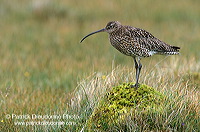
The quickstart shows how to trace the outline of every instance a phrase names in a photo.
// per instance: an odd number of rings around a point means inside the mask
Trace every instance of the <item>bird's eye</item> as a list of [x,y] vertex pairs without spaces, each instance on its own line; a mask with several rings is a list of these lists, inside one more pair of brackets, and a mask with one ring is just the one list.
[[108,29],[114,29],[115,28],[115,24],[113,23],[109,24],[108,24],[106,28],[106,29],[110,30]]
[[112,27],[111,26],[107,26],[107,29],[111,29]]
[[115,26],[111,25],[106,28],[110,29],[115,28],[113,27]]

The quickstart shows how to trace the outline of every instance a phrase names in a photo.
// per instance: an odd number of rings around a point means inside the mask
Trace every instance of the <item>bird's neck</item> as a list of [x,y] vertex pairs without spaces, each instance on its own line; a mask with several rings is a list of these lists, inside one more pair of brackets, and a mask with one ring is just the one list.
[[121,35],[126,32],[126,28],[122,26],[120,27],[116,30],[110,33],[111,36],[120,35]]

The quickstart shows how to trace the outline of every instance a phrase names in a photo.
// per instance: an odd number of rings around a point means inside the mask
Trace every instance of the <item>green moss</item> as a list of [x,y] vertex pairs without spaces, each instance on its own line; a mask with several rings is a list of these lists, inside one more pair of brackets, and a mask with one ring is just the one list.
[[148,86],[143,84],[137,89],[131,87],[132,84],[133,86],[133,83],[124,83],[120,85],[112,88],[104,97],[99,103],[99,106],[95,108],[95,109],[88,121],[87,126],[89,130],[99,129],[102,130],[108,130],[108,128],[121,122],[123,122],[127,116],[132,116],[137,113],[142,111],[143,115],[149,111],[155,112],[156,111],[160,111],[162,108],[160,106],[164,97],[164,95],[163,95],[151,87]]

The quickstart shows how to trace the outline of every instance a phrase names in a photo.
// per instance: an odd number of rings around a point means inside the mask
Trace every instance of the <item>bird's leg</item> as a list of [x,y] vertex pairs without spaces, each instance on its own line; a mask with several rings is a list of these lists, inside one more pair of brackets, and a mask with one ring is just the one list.
[[138,66],[138,70],[137,77],[136,84],[139,85],[138,80],[139,82],[139,77],[142,66],[141,61],[140,63],[140,58],[138,56],[138,61],[139,65]]
[[[138,62],[137,62],[136,57],[134,57],[135,67],[136,68],[136,82],[135,85],[133,85],[131,87],[135,87],[135,88],[138,88],[139,87],[139,82],[138,81],[139,81],[139,75],[140,75],[140,72],[142,67],[142,64],[140,63],[140,58],[138,57]],[[139,64],[138,64],[139,63]]]

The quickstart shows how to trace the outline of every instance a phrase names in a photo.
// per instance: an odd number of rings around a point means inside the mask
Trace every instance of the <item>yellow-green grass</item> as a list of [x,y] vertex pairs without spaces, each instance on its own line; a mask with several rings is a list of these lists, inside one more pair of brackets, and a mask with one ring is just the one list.
[[[165,89],[173,90],[185,93],[190,93],[192,101],[192,106],[198,107],[198,96],[195,95],[199,92],[199,83],[198,78],[200,70],[199,68],[200,28],[200,18],[199,14],[200,10],[199,6],[200,2],[195,0],[177,1],[170,0],[166,2],[157,0],[129,1],[91,1],[87,0],[83,1],[69,0],[58,1],[54,0],[50,0],[43,4],[38,0],[37,2],[33,1],[20,0],[12,1],[2,0],[0,3],[0,16],[1,18],[0,25],[0,106],[1,110],[0,115],[0,129],[14,131],[23,131],[25,128],[33,130],[31,127],[13,125],[13,121],[6,119],[5,114],[31,114],[35,113],[43,115],[55,113],[53,114],[74,113],[68,107],[67,102],[73,97],[70,93],[77,87],[77,90],[87,76],[95,74],[108,76],[111,71],[120,65],[122,71],[117,71],[120,76],[124,76],[128,78],[121,77],[111,83],[107,80],[108,82],[100,82],[89,76],[89,80],[98,82],[98,85],[102,85],[107,84],[105,88],[110,88],[123,82],[134,81],[135,75],[132,59],[121,54],[109,45],[107,35],[104,33],[95,35],[90,37],[81,44],[79,42],[82,37],[88,33],[104,27],[108,21],[117,20],[124,24],[146,29],[159,38],[170,44],[181,47],[181,55],[169,57],[163,60],[164,56],[157,56],[141,60],[144,66],[142,70],[140,82],[153,87],[162,92]],[[38,129],[45,130],[49,128],[36,126],[33,129]],[[92,111],[88,111],[83,120],[85,121]],[[88,99],[94,100],[93,93]],[[71,127],[79,129],[76,124]],[[87,92],[88,88],[83,86]],[[86,80],[85,85],[89,85]],[[58,127],[54,129],[60,131]],[[67,130],[66,126],[63,130]]]
[[[199,101],[199,73],[193,72],[199,69],[199,64],[193,61],[189,61],[190,65],[186,68],[185,66],[186,62],[181,62],[177,59],[173,59],[167,62],[163,62],[162,66],[166,68],[153,67],[154,70],[149,72],[149,69],[144,68],[143,72],[147,74],[142,77],[141,81],[150,86],[161,92],[165,96],[160,109],[157,111],[151,110],[144,114],[142,111],[133,111],[133,115],[128,116],[128,117],[117,125],[108,127],[106,123],[101,124],[96,126],[97,129],[109,131],[158,131],[198,131],[199,127],[199,108],[200,110]],[[126,67],[119,66],[107,75],[103,75],[99,73],[91,76],[84,80],[78,85],[78,89],[75,91],[74,96],[71,100],[70,108],[69,110],[83,118],[85,122],[79,121],[76,123],[83,127],[81,128],[75,127],[79,130],[88,130],[88,118],[89,120],[89,124],[92,122],[91,117],[92,112],[98,109],[99,104],[103,105],[101,100],[113,86],[117,86],[125,82],[131,82],[134,77],[134,72]],[[99,119],[104,118],[104,116],[99,115]],[[169,65],[171,66],[171,69],[167,68]],[[96,120],[98,121],[98,119],[94,119],[94,125]],[[98,111],[99,112],[106,113],[108,112]],[[190,69],[195,70],[190,72]],[[71,131],[71,128],[66,129]],[[179,65],[181,63],[184,65]],[[108,105],[105,103],[106,107]],[[93,114],[92,118],[95,116]]]
[[[163,103],[164,99],[164,95],[160,93],[153,88],[146,86],[148,85],[140,84],[140,85],[137,89],[133,87],[130,86],[135,84],[133,83],[124,83],[120,85],[115,87],[114,87],[108,91],[100,101],[98,106],[96,106],[92,114],[88,120],[87,121],[86,128],[88,128],[91,130],[98,130],[110,131],[118,124],[124,124],[124,121],[125,123],[127,117],[135,116],[139,113],[148,116],[148,112],[150,111],[153,113],[164,113],[162,110]],[[152,127],[156,126],[152,126],[152,122],[148,122]]]

